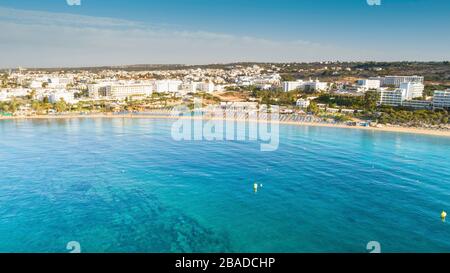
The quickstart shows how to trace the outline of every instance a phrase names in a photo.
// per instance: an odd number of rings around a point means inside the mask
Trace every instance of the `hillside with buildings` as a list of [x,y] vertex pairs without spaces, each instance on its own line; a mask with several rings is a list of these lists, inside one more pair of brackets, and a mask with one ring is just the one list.
[[0,111],[2,115],[28,116],[74,112],[105,112],[142,111],[172,107],[183,104],[192,105],[194,98],[202,98],[205,105],[225,103],[244,103],[266,105],[280,105],[283,113],[312,114],[337,121],[367,120],[371,122],[388,123],[419,126],[440,125],[448,126],[447,112],[450,107],[450,66],[448,62],[434,63],[359,63],[323,62],[319,63],[249,63],[219,64],[196,66],[174,65],[142,65],[115,67],[81,68],[25,69],[21,68],[2,71],[0,75]]

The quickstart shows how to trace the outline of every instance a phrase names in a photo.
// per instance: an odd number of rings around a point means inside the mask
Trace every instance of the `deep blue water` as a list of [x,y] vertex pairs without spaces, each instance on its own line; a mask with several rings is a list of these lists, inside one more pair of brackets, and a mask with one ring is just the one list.
[[[79,241],[83,252],[365,252],[368,241],[379,241],[383,252],[450,252],[450,224],[440,221],[441,210],[450,211],[450,138],[332,128],[281,126],[280,147],[276,152],[261,152],[259,142],[240,142],[174,141],[169,133],[173,121],[144,119],[67,119],[69,120],[0,121],[0,252],[66,252],[67,241]],[[252,191],[254,181],[264,184],[257,194]]]

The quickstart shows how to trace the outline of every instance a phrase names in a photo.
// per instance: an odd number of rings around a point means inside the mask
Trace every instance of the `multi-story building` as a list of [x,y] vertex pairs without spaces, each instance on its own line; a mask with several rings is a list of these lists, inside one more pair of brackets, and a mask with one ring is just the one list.
[[157,80],[159,81],[155,81],[153,85],[154,89],[155,92],[160,93],[169,93],[167,92],[175,93],[180,91],[182,85],[182,81],[178,80]]
[[142,84],[112,84],[114,85],[110,85],[106,86],[105,92],[105,96],[108,97],[121,100],[131,97],[146,97],[151,95],[152,93],[152,85]]
[[435,91],[434,93],[433,100],[433,104],[434,108],[441,109],[450,109],[450,89],[449,89],[445,91]]
[[433,103],[432,101],[422,100],[406,100],[402,102],[402,106],[405,107],[407,107],[415,109],[432,109],[433,107]]
[[320,82],[317,78],[315,81],[310,79],[310,80],[305,82],[305,81],[300,80],[296,81],[289,81],[283,82],[283,89],[286,93],[287,92],[298,89],[310,91],[324,91],[328,90],[328,83],[324,82]]
[[381,84],[381,86],[391,86],[400,87],[400,84],[407,82],[418,83],[424,83],[424,77],[422,76],[386,76],[384,77],[372,77],[368,79],[373,80],[380,80]]
[[364,92],[370,90],[375,90],[381,87],[381,81],[379,80],[362,79],[357,81],[357,91],[360,92]]
[[304,90],[313,91],[327,91],[329,87],[327,82],[320,82],[317,78],[315,81],[311,80],[307,82],[304,83],[304,87],[303,88]]
[[190,82],[192,83],[183,84],[181,88],[184,91],[190,93],[195,93],[199,91],[203,92],[212,93],[215,91],[215,87],[214,83],[208,82]]
[[380,95],[379,105],[396,106],[401,106],[403,102],[406,98],[406,90],[404,89],[386,90],[388,89],[379,89]]
[[62,100],[63,100],[67,103],[72,104],[76,103],[76,101],[74,98],[74,94],[75,93],[64,90],[59,90],[52,92],[49,97],[49,102],[52,103],[56,103]]
[[297,81],[287,81],[283,82],[283,88],[284,92],[287,92],[292,91],[298,89],[300,89],[304,84],[303,80],[299,80]]
[[113,84],[114,83],[108,82],[101,82],[103,83],[92,84],[88,84],[88,89],[89,97],[94,99],[98,99],[101,96],[105,96],[106,94],[106,87]]
[[421,97],[423,96],[424,86],[422,83],[409,82],[405,82],[400,84],[400,89],[402,89],[406,90],[406,99],[412,99],[416,98]]

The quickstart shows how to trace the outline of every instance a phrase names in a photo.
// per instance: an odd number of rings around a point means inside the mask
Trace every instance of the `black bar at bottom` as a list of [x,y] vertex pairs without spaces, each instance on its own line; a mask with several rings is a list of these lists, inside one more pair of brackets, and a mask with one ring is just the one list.
[[446,264],[450,259],[450,254],[0,254],[0,261],[3,266],[9,265],[17,268],[31,266],[36,269],[40,267],[45,268],[63,266],[58,269],[83,270],[79,272],[92,272],[96,269],[100,270],[109,269],[124,271],[136,267],[141,268],[143,272],[267,272],[300,272],[304,271],[310,272],[306,269],[322,270],[329,269],[333,270],[340,269],[356,270],[363,272],[368,269],[373,270],[383,270],[390,269],[396,265],[404,270],[408,268],[413,269],[423,265],[432,266]]

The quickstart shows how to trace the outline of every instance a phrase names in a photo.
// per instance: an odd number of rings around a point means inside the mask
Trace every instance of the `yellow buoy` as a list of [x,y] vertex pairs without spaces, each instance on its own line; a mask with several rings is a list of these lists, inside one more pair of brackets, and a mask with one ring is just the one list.
[[257,192],[258,190],[258,184],[256,183],[254,183],[254,192]]
[[442,211],[441,216],[442,221],[445,221],[446,219],[447,213],[444,211]]

